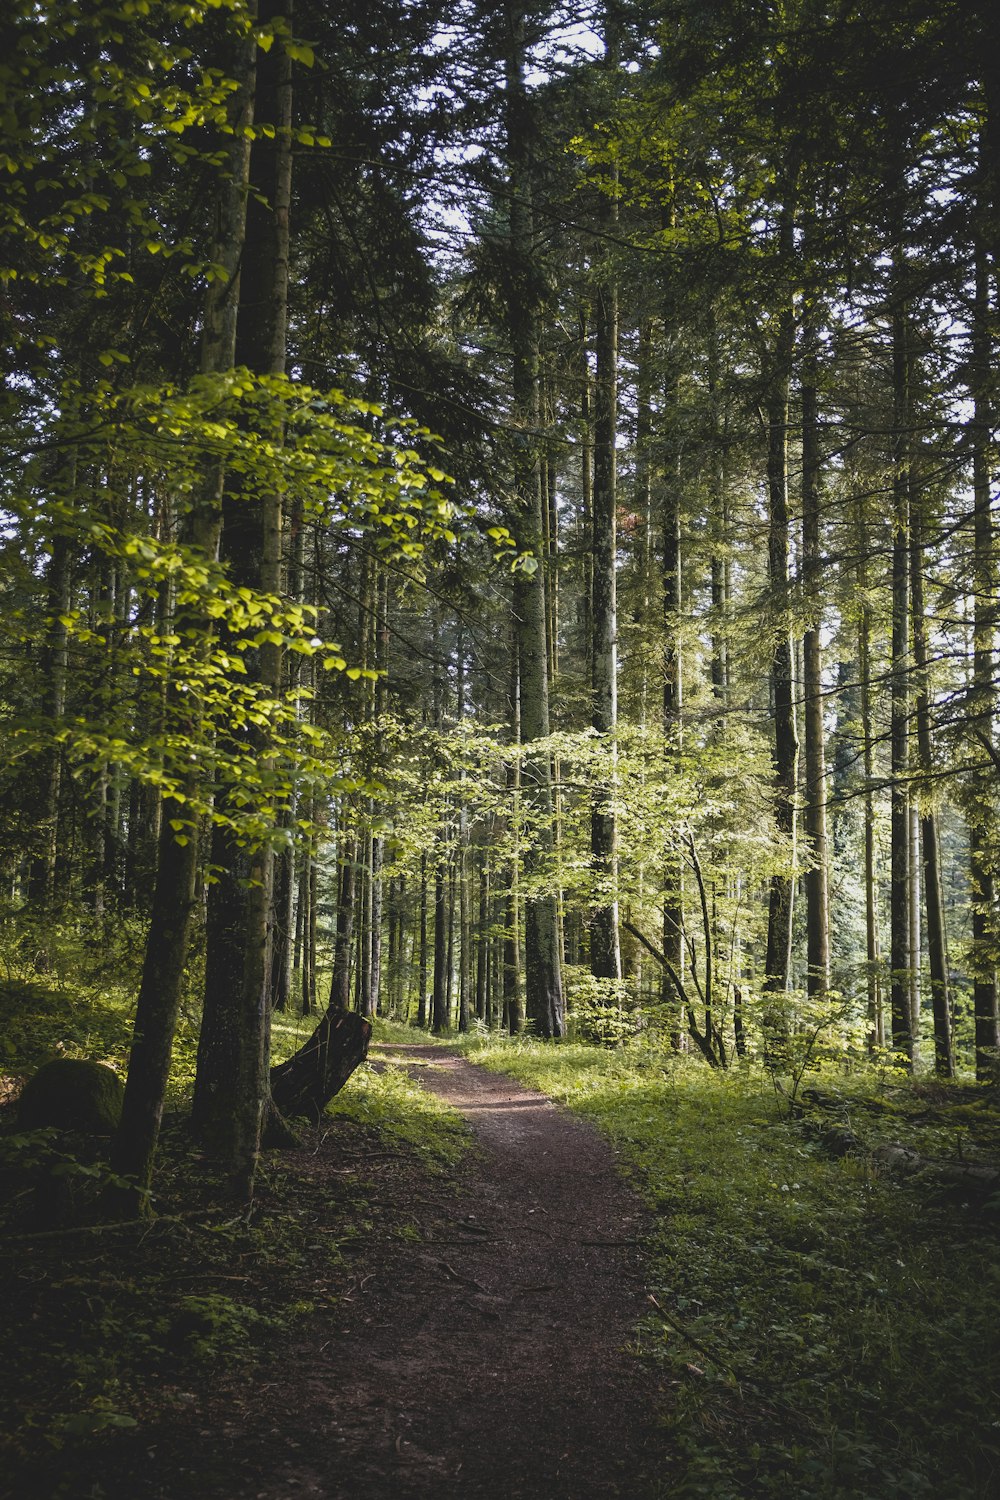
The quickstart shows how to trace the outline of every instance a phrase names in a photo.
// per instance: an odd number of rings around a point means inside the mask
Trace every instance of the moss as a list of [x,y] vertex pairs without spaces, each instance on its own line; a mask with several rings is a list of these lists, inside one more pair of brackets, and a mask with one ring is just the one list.
[[18,1117],[21,1128],[30,1130],[48,1126],[95,1135],[111,1135],[121,1118],[123,1086],[117,1074],[107,1065],[87,1059],[58,1058],[44,1065],[27,1083],[19,1100]]

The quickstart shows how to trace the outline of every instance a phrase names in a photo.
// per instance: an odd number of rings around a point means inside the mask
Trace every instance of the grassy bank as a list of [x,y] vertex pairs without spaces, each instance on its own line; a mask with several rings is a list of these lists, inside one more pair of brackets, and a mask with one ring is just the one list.
[[[797,1500],[888,1500],[892,1497],[968,1500],[1000,1494],[1000,1343],[997,1312],[1000,1283],[996,1204],[969,1202],[922,1179],[900,1183],[858,1158],[836,1159],[780,1105],[767,1081],[753,1074],[716,1075],[700,1064],[664,1053],[477,1039],[462,1046],[467,1056],[551,1094],[590,1120],[611,1138],[651,1209],[649,1248],[653,1296],[641,1343],[667,1390],[677,1467],[667,1490],[671,1497],[793,1497]],[[912,1087],[893,1078],[817,1081],[839,1092],[842,1116],[866,1139],[890,1138],[942,1156],[996,1152],[999,1122],[995,1104],[934,1086]]]

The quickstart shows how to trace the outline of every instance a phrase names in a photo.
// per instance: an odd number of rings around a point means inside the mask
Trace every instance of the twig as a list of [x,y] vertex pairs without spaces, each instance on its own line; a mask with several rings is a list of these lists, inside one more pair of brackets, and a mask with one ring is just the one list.
[[634,1238],[628,1239],[586,1240],[577,1241],[581,1246],[590,1247],[628,1247],[640,1245],[640,1240]]
[[471,1286],[486,1295],[490,1295],[487,1288],[478,1281],[473,1278],[467,1277],[458,1272],[448,1263],[442,1260],[440,1260],[435,1263],[456,1281]]
[[679,1334],[694,1348],[700,1352],[708,1359],[725,1370],[738,1382],[738,1377],[734,1368],[713,1351],[703,1344],[681,1323],[672,1315],[665,1310],[652,1293],[648,1293],[647,1297],[662,1319]]
[[[70,1226],[57,1229],[0,1236],[0,1249],[6,1244],[62,1238],[78,1234],[102,1233],[125,1229],[132,1229],[144,1234],[165,1225],[180,1224],[192,1219],[210,1216],[201,1209],[178,1215],[158,1217],[151,1219],[135,1218],[127,1220],[85,1225]],[[188,1224],[184,1227],[198,1229],[197,1225]]]

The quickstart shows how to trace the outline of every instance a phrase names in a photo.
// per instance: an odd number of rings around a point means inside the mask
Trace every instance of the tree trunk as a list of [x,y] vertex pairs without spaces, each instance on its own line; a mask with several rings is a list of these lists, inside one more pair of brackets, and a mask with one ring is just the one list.
[[333,971],[329,1007],[345,1010],[350,1009],[351,992],[350,987],[354,930],[358,839],[344,830],[344,813],[342,809],[338,845],[340,864],[335,931]]
[[[167,801],[162,812],[158,862],[120,1124],[111,1144],[112,1171],[135,1181],[135,1191],[116,1195],[118,1210],[146,1211],[189,946],[198,858],[197,829],[190,826],[187,804]],[[226,273],[211,283],[207,292],[201,355],[202,374],[222,373],[234,365],[235,319],[244,229],[249,159],[248,129],[253,117],[254,43],[244,42],[230,74],[240,83],[231,100],[230,168],[215,198],[218,220],[214,260]],[[213,560],[218,554],[224,474],[217,470],[209,475],[204,492],[196,497],[185,525],[188,541],[199,554]],[[197,617],[189,623],[209,648],[211,622]],[[193,733],[199,722],[197,704],[188,704]],[[192,791],[199,787],[198,771],[192,773]],[[170,825],[176,820],[185,831],[179,833]]]
[[908,575],[909,515],[909,447],[906,426],[909,419],[909,362],[906,344],[905,310],[901,293],[893,317],[893,512],[891,694],[890,717],[891,796],[890,953],[892,1046],[910,1068],[916,1059],[910,1000],[911,939],[910,926],[910,818],[908,782],[909,668],[909,600]]
[[803,584],[811,619],[803,640],[803,681],[805,753],[804,829],[810,845],[811,863],[805,875],[807,935],[807,992],[814,997],[830,989],[829,857],[827,837],[825,759],[821,634],[821,581],[820,494],[821,460],[819,445],[817,382],[817,331],[811,320],[805,324],[801,406],[802,426]]
[[[208,899],[205,1000],[194,1093],[194,1124],[201,1138],[225,1165],[234,1195],[251,1198],[261,1135],[269,1100],[271,934],[274,870],[273,852],[269,844],[246,845],[225,825],[215,826],[211,853],[215,874]],[[253,143],[235,361],[262,375],[284,375],[286,356],[292,101],[291,58],[280,37],[258,66],[256,114],[275,125],[273,140],[262,135]],[[234,582],[274,596],[281,594],[282,499],[276,492],[251,501],[235,492],[225,499],[222,552]],[[268,642],[242,654],[248,677],[275,695],[283,682],[281,645]],[[266,769],[274,752],[266,723],[247,729],[248,746]],[[260,11],[264,22],[279,16],[279,0],[274,0]]]
[[[71,606],[72,552],[69,537],[56,531],[52,538],[52,550],[46,573],[46,603],[47,619],[43,660],[44,685],[41,713],[54,728],[59,724],[65,711],[68,658],[68,628],[66,622]],[[42,849],[32,862],[28,882],[28,899],[32,904],[47,907],[53,903],[56,892],[59,811],[62,780],[62,747],[54,742],[47,751],[41,771],[41,819]],[[71,458],[67,475],[69,493],[74,493],[76,482],[76,460]]]
[[[618,291],[616,277],[605,252],[599,265],[596,302],[593,510],[592,726],[608,743],[608,781],[593,793],[591,811],[591,859],[595,889],[590,938],[591,973],[599,979],[622,979],[617,890],[617,821],[613,806],[616,761],[618,648],[617,589],[617,464],[616,459],[618,404]],[[607,25],[605,65],[615,67],[617,48],[613,24]],[[613,235],[618,217],[617,200],[607,201],[602,217]]]
[[[662,501],[662,587],[663,641],[662,716],[666,757],[677,767],[683,744],[683,678],[681,640],[683,561],[681,530],[681,479],[679,450],[668,462]],[[682,1000],[679,993],[675,995],[670,973],[684,975],[684,894],[683,865],[678,851],[671,846],[666,853],[663,872],[662,929],[663,951],[670,965],[663,970],[662,997],[664,1004]],[[677,409],[677,384],[672,373],[667,382],[667,395]]]
[[868,587],[863,506],[859,501],[858,532],[858,584],[861,601],[858,641],[864,781],[864,849],[866,948],[866,979],[869,1053],[885,1046],[885,1032],[882,1000],[881,952],[876,861],[876,831],[874,785],[874,739],[872,709],[871,605],[868,599]]
[[[972,714],[974,743],[993,745],[997,708],[996,663],[997,577],[990,477],[992,416],[990,274],[984,230],[976,247],[975,288],[972,340],[972,377],[974,409],[972,424],[974,517]],[[981,1082],[994,1076],[1000,1051],[996,950],[996,879],[991,861],[998,833],[994,804],[988,790],[996,774],[992,765],[986,775],[975,777],[969,823],[971,879],[976,1075]],[[981,191],[980,212],[989,207],[988,182]],[[1000,108],[1000,91],[993,103]]]
[[448,950],[449,912],[446,855],[444,847],[445,837],[443,831],[439,836],[440,846],[436,861],[434,879],[434,925],[432,1030],[434,1034],[442,1034],[449,1029],[451,1020],[449,1012],[449,954]]
[[[529,552],[540,563],[544,557],[544,527],[541,477],[537,438],[539,408],[535,328],[537,301],[533,263],[530,160],[532,124],[524,74],[527,45],[525,16],[519,0],[507,0],[507,37],[505,111],[510,207],[508,327],[512,357],[514,423],[519,429],[513,463],[517,513],[515,522],[520,551]],[[531,572],[521,569],[515,574],[513,608],[518,647],[521,736],[527,750],[523,779],[537,821],[537,833],[525,856],[526,874],[546,870],[552,848],[554,815],[549,748],[533,752],[532,746],[550,734],[548,665],[544,565]],[[548,890],[525,900],[525,999],[527,1018],[543,1037],[561,1036],[564,1028],[556,896]]]
[[[926,803],[920,818],[920,842],[923,860],[928,959],[935,1041],[935,1070],[938,1076],[953,1077],[954,1073],[946,930],[937,815],[932,805]],[[923,553],[925,544],[921,496],[911,488],[910,521],[910,592],[914,670],[916,685],[915,709],[919,766],[926,783],[932,777],[933,767],[926,629],[923,589]]]
[[418,1007],[417,1026],[425,1030],[428,1023],[427,1003],[428,993],[428,896],[427,859],[426,854],[421,854],[420,867],[420,920],[419,943],[418,988]]
[[291,996],[294,923],[294,849],[290,847],[281,850],[276,859],[274,912],[275,916],[271,965],[270,988],[272,1009],[283,1012],[288,1009]]
[[[793,656],[788,620],[789,587],[788,441],[789,383],[795,332],[793,311],[788,307],[781,312],[776,346],[771,358],[766,409],[769,513],[768,576],[777,619],[771,667],[771,682],[775,729],[773,753],[775,804],[775,820],[779,833],[794,845],[798,745],[795,718]],[[773,873],[770,881],[767,941],[763,990],[768,995],[782,995],[788,988],[791,958],[794,881],[790,870]],[[768,1023],[774,1047],[782,1047],[787,1021],[782,1010],[769,1006]],[[790,218],[786,209],[782,229],[783,241],[790,235]]]
[[708,390],[711,407],[712,433],[712,520],[717,530],[711,560],[711,592],[713,623],[711,666],[711,679],[713,695],[722,706],[726,703],[728,694],[728,645],[726,629],[730,595],[730,567],[728,558],[730,545],[729,505],[726,466],[726,448],[719,367],[720,361],[719,336],[714,317],[709,336],[708,363]]
[[485,864],[480,872],[479,883],[478,918],[476,940],[475,1015],[482,1024],[489,1026],[490,982],[489,968],[490,948],[490,920],[491,894],[489,865]]
[[354,1012],[330,1006],[309,1040],[289,1059],[270,1070],[270,1093],[275,1107],[283,1117],[304,1116],[317,1123],[329,1099],[341,1089],[353,1072],[366,1058],[372,1030],[370,1021]]

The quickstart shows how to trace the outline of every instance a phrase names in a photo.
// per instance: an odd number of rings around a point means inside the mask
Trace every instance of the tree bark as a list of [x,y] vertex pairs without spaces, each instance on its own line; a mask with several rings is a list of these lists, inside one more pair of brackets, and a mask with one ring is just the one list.
[[[189,824],[188,805],[167,800],[162,812],[158,864],[131,1047],[121,1122],[111,1144],[112,1171],[135,1182],[134,1190],[116,1195],[116,1211],[146,1212],[188,954],[198,859],[197,828],[189,827],[179,835],[170,823]],[[239,82],[230,107],[229,171],[215,199],[218,221],[213,260],[224,268],[225,276],[210,284],[206,297],[201,363],[202,374],[222,373],[233,365],[249,159],[247,131],[253,117],[254,43],[242,43],[230,72]],[[215,560],[221,532],[224,473],[214,470],[184,523],[188,541],[202,556]],[[190,622],[208,646],[212,624],[198,617]],[[190,704],[192,732],[198,733],[198,705]],[[192,772],[191,792],[199,788],[198,772]]]
[[822,562],[820,527],[821,456],[819,446],[817,331],[811,317],[805,323],[801,407],[802,429],[803,582],[810,622],[803,639],[803,683],[805,750],[804,830],[810,846],[811,863],[805,875],[807,942],[807,993],[816,997],[830,989],[829,859],[826,813],[827,809],[820,611]]
[[[592,975],[600,979],[620,980],[622,976],[617,889],[617,821],[613,805],[617,755],[615,744],[618,710],[617,524],[618,327],[618,290],[616,276],[606,251],[600,257],[595,298],[595,385],[593,507],[592,726],[608,742],[608,784],[600,786],[591,797],[591,861],[596,890],[591,917],[590,954]],[[616,65],[617,44],[615,26],[609,22],[606,27],[605,64],[610,69]],[[602,218],[612,234],[619,215],[615,196],[604,204]]]
[[[997,576],[990,479],[992,415],[990,265],[987,255],[988,230],[985,224],[980,229],[976,254],[972,341],[974,558],[973,563],[973,653],[971,710],[974,743],[993,745],[997,710],[996,660]],[[969,825],[971,879],[976,1075],[981,1082],[995,1075],[1000,1047],[996,952],[996,880],[991,861],[998,833],[994,804],[988,790],[995,774],[992,765],[986,775],[974,778]],[[988,219],[989,183],[984,143],[979,147],[985,181],[980,192],[980,215]],[[1000,109],[1000,89],[993,103]]]
[[[935,1042],[935,1070],[938,1076],[953,1077],[955,1069],[951,1031],[951,1006],[938,820],[933,805],[926,803],[920,817],[920,838],[923,866],[928,957]],[[912,618],[913,657],[916,688],[915,709],[919,768],[926,784],[932,776],[933,764],[926,630],[923,589],[923,554],[925,543],[920,492],[911,491],[910,518],[910,591]]]
[[[788,435],[790,374],[795,334],[794,315],[790,306],[781,311],[775,347],[771,354],[766,405],[768,494],[769,500],[768,577],[777,619],[770,672],[774,718],[774,745],[773,749],[775,817],[778,832],[795,845],[798,742],[795,719],[793,654],[788,621],[789,589]],[[770,879],[767,941],[763,989],[766,995],[781,995],[788,990],[791,960],[794,881],[790,870],[775,872]],[[767,1022],[774,1047],[782,1047],[786,1021],[782,1011],[770,1005]],[[790,251],[791,219],[786,207],[780,232],[786,254]]]
[[[668,460],[662,495],[662,613],[663,635],[662,717],[666,758],[675,770],[678,766],[683,744],[683,666],[681,644],[683,557],[681,530],[681,477],[679,452],[672,452]],[[670,966],[663,971],[662,998],[666,1005],[674,992],[670,977],[671,970],[681,977],[684,971],[684,881],[682,860],[676,848],[668,845],[663,867],[662,939],[664,953]],[[677,383],[672,371],[666,383],[667,401],[673,403],[676,423]]]
[[[68,628],[65,622],[71,608],[72,551],[69,538],[57,531],[52,538],[52,552],[46,572],[47,620],[43,661],[44,683],[42,713],[54,728],[59,723],[65,711],[68,658]],[[58,833],[63,753],[60,745],[54,742],[47,752],[41,772],[42,794],[41,825],[43,848],[32,862],[28,886],[28,900],[43,907],[49,907],[55,899],[58,861]],[[74,492],[76,481],[76,461],[72,459],[67,476],[69,492]]]
[[890,990],[892,1047],[911,1068],[916,1058],[910,999],[910,971],[912,963],[909,906],[910,874],[910,817],[908,784],[909,678],[909,599],[908,574],[909,516],[909,446],[906,425],[909,419],[909,359],[906,344],[905,310],[900,290],[892,324],[893,392],[893,511],[890,748],[891,765]]
[[[192,1113],[200,1138],[225,1166],[234,1195],[251,1198],[262,1129],[269,1102],[270,985],[274,859],[270,844],[247,845],[224,823],[213,831],[212,858],[215,874],[208,900],[205,998]],[[251,152],[247,231],[243,257],[235,361],[263,375],[284,375],[286,358],[292,98],[291,58],[281,37],[258,65],[256,114],[274,125],[273,139],[260,135]],[[277,492],[251,500],[231,490],[224,500],[222,553],[234,581],[272,596],[281,594],[282,498]],[[274,695],[281,691],[282,647],[269,641],[242,655],[248,676]],[[273,754],[267,725],[251,725],[247,732],[248,745],[265,767]],[[262,22],[278,18],[280,0],[273,0],[261,9]]]
[[329,1099],[340,1090],[367,1055],[372,1029],[370,1021],[354,1012],[330,1006],[309,1040],[289,1059],[270,1070],[270,1092],[274,1105],[283,1117],[304,1116],[317,1123]]
[[[545,557],[541,477],[537,438],[539,411],[535,322],[537,303],[533,266],[530,175],[531,121],[525,79],[526,34],[525,15],[519,0],[509,0],[506,9],[507,32],[505,118],[510,206],[508,325],[511,350],[514,421],[518,429],[514,459],[514,487],[517,500],[516,533],[521,551],[530,553],[540,565]],[[550,735],[544,566],[537,565],[532,573],[520,568],[515,575],[513,609],[518,645],[521,739],[527,750],[524,766],[525,795],[532,805],[537,830],[525,857],[526,872],[546,871],[552,849],[554,813],[549,749],[533,751],[532,746]],[[527,1018],[544,1038],[561,1036],[564,1026],[556,896],[549,890],[525,900],[525,998]]]
[[358,841],[356,835],[345,830],[345,812],[342,808],[338,844],[338,852],[340,864],[336,918],[333,970],[329,1006],[345,1010],[350,1009],[350,987],[355,914],[355,902]]
[[864,793],[863,799],[864,813],[865,920],[866,928],[866,979],[869,1053],[885,1046],[885,1030],[882,1000],[881,952],[876,861],[876,827],[874,785],[874,740],[872,706],[871,606],[869,600],[863,505],[858,503],[858,584],[861,603],[858,636],[861,720],[863,743]]
[[449,953],[448,949],[449,917],[447,866],[447,856],[444,848],[445,834],[439,834],[440,847],[436,859],[434,878],[434,921],[432,1031],[436,1034],[441,1034],[449,1030],[451,1021],[449,1002]]

